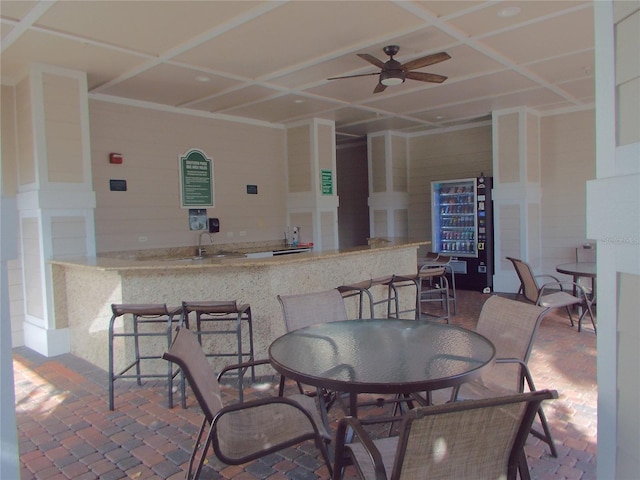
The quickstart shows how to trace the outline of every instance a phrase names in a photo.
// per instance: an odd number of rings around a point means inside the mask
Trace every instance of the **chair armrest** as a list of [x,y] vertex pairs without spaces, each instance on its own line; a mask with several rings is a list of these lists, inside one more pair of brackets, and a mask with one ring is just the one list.
[[554,285],[559,286],[561,291],[565,291],[563,286],[570,286],[578,291],[579,290],[583,295],[587,295],[587,291],[585,287],[575,282],[569,281],[558,281],[556,282],[549,282],[542,285],[540,288],[539,298],[543,295],[545,289],[549,287]]
[[526,381],[527,387],[531,391],[535,391],[536,389],[532,376],[530,372],[527,364],[521,360],[514,358],[506,358],[504,359],[496,359],[496,363],[516,363],[521,366],[522,376],[524,381]]
[[[212,420],[210,433],[213,447],[217,456],[222,462],[235,465],[247,462],[265,455],[308,439],[314,438],[320,442],[324,438],[318,426],[310,413],[302,405],[291,399],[284,397],[268,397],[226,406],[219,410]],[[236,457],[228,457],[222,449],[222,440],[227,444],[235,436],[242,444],[243,453]],[[246,438],[246,432],[238,432],[228,435],[235,427],[241,429],[245,428],[250,424],[251,430],[251,437],[256,439],[263,438],[272,439],[269,443],[261,444],[251,444]],[[281,435],[278,440],[274,439],[274,423],[283,421],[283,417],[290,430],[287,435]],[[259,410],[275,404],[281,405],[282,409],[275,417],[272,410],[261,414]],[[312,428],[313,433],[298,421],[300,417],[294,416],[292,410],[302,413]],[[271,419],[271,421],[264,424],[261,430],[256,423],[251,421],[253,415]],[[218,426],[221,421],[225,423],[220,433],[230,438],[218,438]],[[248,416],[245,420],[233,420],[241,412],[247,412]],[[223,420],[227,415],[232,415],[228,421]],[[251,415],[250,410],[256,411]],[[296,429],[296,422],[298,427],[303,426]]]
[[333,476],[333,480],[341,480],[342,471],[348,464],[347,450],[346,447],[348,432],[350,431],[358,438],[370,457],[375,469],[375,476],[376,480],[386,480],[387,478],[381,454],[370,437],[366,432],[362,426],[363,422],[353,417],[345,417],[340,420],[336,434],[335,461]]
[[270,364],[270,361],[267,359],[260,359],[262,360],[257,360],[245,362],[238,364],[234,364],[226,366],[218,375],[217,379],[218,381],[228,372],[232,370],[236,370],[244,368],[248,368],[254,366],[266,364]]
[[557,277],[553,275],[547,274],[542,274],[540,275],[536,275],[533,277],[537,279],[540,278],[551,278],[553,279],[555,283],[561,283],[560,279]]

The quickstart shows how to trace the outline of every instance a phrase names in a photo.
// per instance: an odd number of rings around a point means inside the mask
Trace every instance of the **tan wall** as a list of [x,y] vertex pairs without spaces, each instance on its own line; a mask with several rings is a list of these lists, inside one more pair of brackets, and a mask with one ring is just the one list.
[[485,176],[492,176],[492,138],[491,125],[468,129],[409,138],[409,212],[408,217],[410,237],[431,239],[431,181],[477,177],[483,171]]
[[[198,234],[188,229],[188,210],[180,208],[178,157],[193,148],[198,148],[213,160],[215,181],[215,208],[208,208],[208,216],[220,218],[221,232],[215,235],[215,243],[230,243],[282,239],[285,223],[285,130],[234,123],[90,100],[90,121],[93,181],[97,204],[95,215],[97,252],[196,245]],[[123,179],[127,181],[127,192],[110,192],[109,179]],[[110,164],[107,157],[111,151],[125,155],[123,165]],[[258,185],[258,195],[246,195],[246,184]]]
[[586,236],[586,182],[595,178],[595,127],[594,110],[541,117],[541,183],[542,199],[541,203],[542,235],[542,271],[549,273],[555,271],[555,265],[563,262],[572,261],[575,257],[575,247],[584,243]]

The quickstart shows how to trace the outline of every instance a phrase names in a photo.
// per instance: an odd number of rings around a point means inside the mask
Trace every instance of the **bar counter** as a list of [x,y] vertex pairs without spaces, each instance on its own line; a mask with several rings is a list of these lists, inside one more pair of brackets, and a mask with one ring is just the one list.
[[[428,243],[424,241],[398,240],[380,242],[373,245],[331,251],[299,253],[266,258],[215,257],[198,260],[166,258],[153,258],[141,260],[100,256],[94,257],[54,259],[50,261],[53,278],[54,307],[56,328],[69,328],[70,352],[106,370],[108,365],[107,335],[112,303],[165,303],[170,306],[179,306],[183,300],[234,300],[251,305],[254,327],[255,358],[266,358],[268,347],[273,340],[285,333],[285,326],[277,296],[324,290],[351,283],[387,275],[417,273],[417,248]],[[208,348],[223,351],[233,350],[235,338],[225,335],[218,338]],[[116,364],[125,364],[133,354],[127,349],[116,346]],[[356,317],[355,300],[346,302],[350,318]],[[164,351],[166,344],[146,344],[155,351]],[[150,367],[163,371],[165,364]],[[412,300],[405,298],[403,305],[409,304]],[[224,365],[215,363],[216,370]]]

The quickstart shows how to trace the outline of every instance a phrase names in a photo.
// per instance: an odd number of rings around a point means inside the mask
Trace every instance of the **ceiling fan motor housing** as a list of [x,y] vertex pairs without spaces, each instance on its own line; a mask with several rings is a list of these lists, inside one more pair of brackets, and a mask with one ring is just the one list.
[[386,86],[400,85],[405,82],[406,75],[401,63],[393,59],[391,59],[384,63],[384,67],[380,74],[380,83]]

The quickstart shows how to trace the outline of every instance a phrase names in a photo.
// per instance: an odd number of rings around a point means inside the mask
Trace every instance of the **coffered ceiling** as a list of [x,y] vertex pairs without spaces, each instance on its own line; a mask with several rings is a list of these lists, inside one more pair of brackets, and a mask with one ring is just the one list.
[[[44,63],[87,72],[90,96],[165,105],[260,123],[286,124],[312,117],[334,120],[339,141],[389,129],[408,133],[488,119],[492,110],[524,105],[542,113],[558,110],[591,107],[594,101],[594,45],[592,1],[297,1],[1,1],[1,66],[2,84],[15,84],[27,74],[30,63]],[[360,52],[388,61],[382,47],[393,44],[401,47],[395,59],[402,63],[445,50],[452,59],[416,70],[449,77],[442,85],[409,80],[374,95],[378,75],[336,80],[328,77],[374,73],[380,69],[357,56]]]

